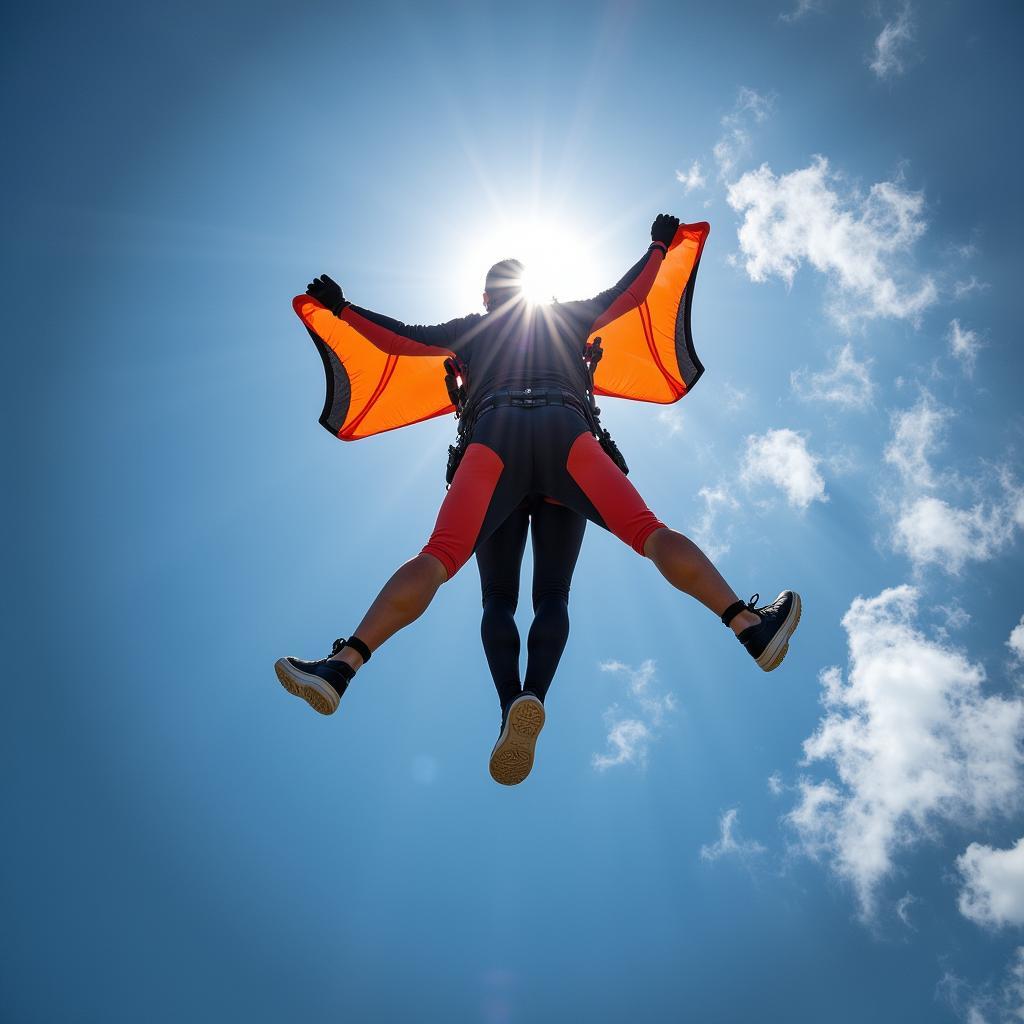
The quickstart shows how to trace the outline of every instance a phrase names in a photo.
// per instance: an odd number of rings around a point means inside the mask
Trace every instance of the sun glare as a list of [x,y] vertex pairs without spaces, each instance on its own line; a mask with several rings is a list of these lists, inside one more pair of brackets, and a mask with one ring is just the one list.
[[515,258],[524,264],[523,291],[528,301],[533,304],[587,298],[613,283],[603,281],[592,243],[581,230],[574,230],[563,222],[538,217],[527,220],[503,222],[491,233],[474,240],[463,264],[462,274],[477,282],[477,296],[483,291],[483,279],[489,267],[502,259]]

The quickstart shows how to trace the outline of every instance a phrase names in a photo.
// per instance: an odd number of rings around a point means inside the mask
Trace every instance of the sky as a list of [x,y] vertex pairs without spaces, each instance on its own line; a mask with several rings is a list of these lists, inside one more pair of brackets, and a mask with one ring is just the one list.
[[[565,1021],[915,1021],[999,1024],[1024,1018],[1024,595],[1019,574],[1024,513],[1019,188],[1022,13],[1014,3],[896,2],[401,4],[8,5],[3,15],[5,422],[7,609],[0,1016],[9,1021]],[[609,287],[644,251],[660,211],[712,224],[695,291],[692,331],[707,373],[677,406],[601,403],[637,486],[658,516],[703,544],[742,596],[800,590],[805,614],[783,667],[762,676],[724,628],[613,537],[589,526],[573,586],[571,640],[551,691],[534,774],[515,790],[495,786],[486,771],[499,713],[479,642],[479,585],[472,565],[444,587],[427,615],[376,653],[331,718],[319,717],[277,685],[276,657],[320,657],[355,624],[392,569],[422,547],[443,497],[448,418],[346,445],[319,427],[324,371],[289,303],[315,274],[330,273],[357,303],[413,323],[435,323],[477,310],[486,266],[504,256],[551,254],[552,293],[569,300]]]

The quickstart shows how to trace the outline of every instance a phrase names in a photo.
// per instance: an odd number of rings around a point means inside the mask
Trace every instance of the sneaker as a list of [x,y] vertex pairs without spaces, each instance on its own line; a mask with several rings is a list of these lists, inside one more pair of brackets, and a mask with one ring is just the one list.
[[545,712],[543,703],[532,693],[525,692],[510,704],[504,717],[500,734],[490,756],[489,769],[491,777],[500,784],[510,786],[519,784],[528,776],[533,766],[536,740],[545,723]]
[[[280,683],[289,693],[304,700],[316,711],[325,715],[333,714],[338,708],[340,700],[355,672],[347,665],[327,658],[316,661],[304,661],[290,656],[276,660],[275,670]],[[331,658],[340,651],[346,642],[342,638],[333,643]]]
[[754,607],[760,595],[755,594],[747,604],[747,608],[762,620],[738,634],[739,640],[764,671],[771,672],[780,665],[788,652],[789,640],[800,621],[802,605],[799,594],[788,590],[781,593],[772,604],[758,608]]

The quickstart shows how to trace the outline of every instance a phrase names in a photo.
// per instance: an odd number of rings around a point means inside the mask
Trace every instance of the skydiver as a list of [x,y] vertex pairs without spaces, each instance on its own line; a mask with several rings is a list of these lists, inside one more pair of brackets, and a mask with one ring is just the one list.
[[[455,354],[470,368],[469,387],[475,422],[472,438],[437,517],[434,531],[420,554],[405,563],[388,580],[350,637],[335,641],[330,656],[313,662],[284,657],[274,665],[281,685],[322,714],[333,714],[353,677],[387,639],[422,615],[439,589],[530,494],[541,494],[609,530],[655,564],[667,581],[717,614],[764,671],[772,671],[782,662],[801,613],[801,596],[787,589],[766,607],[742,601],[696,544],[659,520],[591,432],[587,417],[587,377],[582,358],[588,338],[603,325],[644,302],[679,225],[678,219],[663,213],[652,223],[650,248],[616,285],[590,300],[531,307],[521,290],[521,264],[505,260],[488,271],[483,299],[486,311],[433,326],[411,326],[349,303],[338,284],[324,274],[309,285],[306,293],[337,316],[343,316],[383,351],[400,355],[435,354],[439,348]],[[543,725],[543,704],[535,697],[523,697],[524,718],[528,711]]]

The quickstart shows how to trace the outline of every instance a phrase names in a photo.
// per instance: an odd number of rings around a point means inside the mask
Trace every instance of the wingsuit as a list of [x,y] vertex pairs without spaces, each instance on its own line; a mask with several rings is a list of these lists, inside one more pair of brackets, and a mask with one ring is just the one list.
[[[739,599],[702,551],[656,516],[601,443],[592,418],[594,396],[607,395],[661,403],[677,401],[704,372],[693,347],[690,319],[694,279],[709,225],[680,225],[676,218],[661,214],[653,223],[649,248],[615,286],[588,300],[533,306],[524,301],[515,281],[517,263],[507,260],[491,269],[485,295],[486,311],[432,326],[411,326],[348,302],[338,285],[324,275],[293,303],[323,358],[329,389],[320,422],[342,440],[352,440],[453,411],[441,368],[454,356],[464,368],[471,436],[421,555],[397,569],[349,639],[336,641],[331,656],[314,662],[284,657],[275,664],[280,683],[322,713],[333,713],[352,678],[378,645],[423,613],[439,587],[531,496],[540,495],[607,529],[655,564],[669,582],[717,613],[766,672],[780,665],[802,611],[799,595],[787,590],[765,608]],[[546,717],[538,695],[526,692],[514,700],[505,714],[495,752],[507,765],[507,783],[522,781],[533,765],[534,744]],[[590,377],[585,354],[599,337],[603,356]]]

